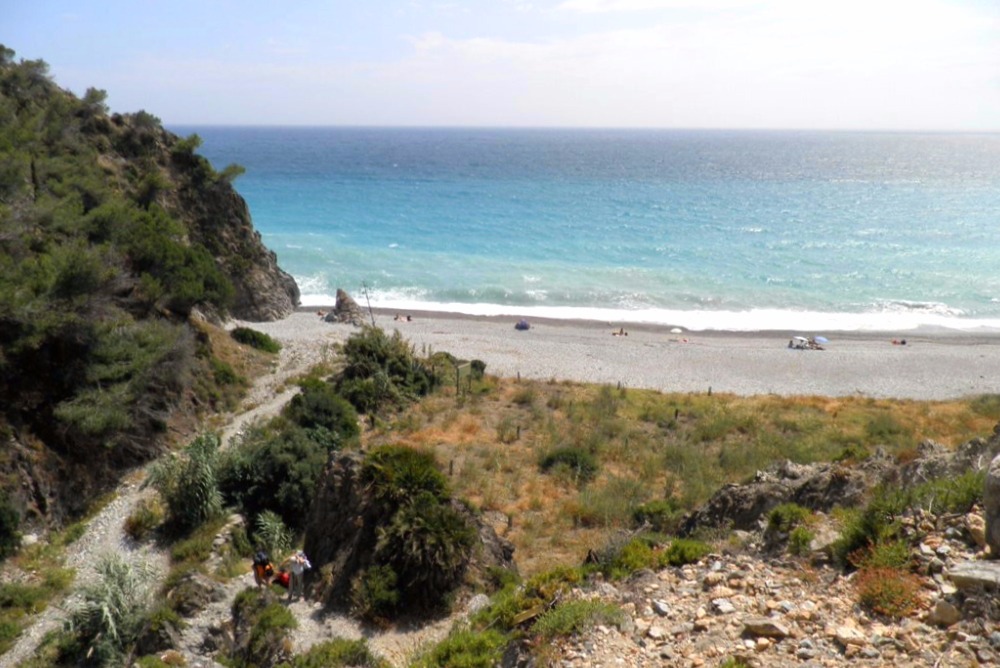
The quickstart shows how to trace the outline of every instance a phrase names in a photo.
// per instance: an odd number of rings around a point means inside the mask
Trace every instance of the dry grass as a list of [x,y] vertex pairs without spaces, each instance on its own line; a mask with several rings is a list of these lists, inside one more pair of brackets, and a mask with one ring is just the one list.
[[[512,522],[505,536],[515,544],[521,571],[528,576],[560,564],[581,562],[588,550],[602,547],[615,532],[629,528],[633,506],[644,501],[673,497],[688,505],[702,502],[725,482],[738,481],[777,460],[790,459],[799,462],[830,461],[846,451],[861,452],[880,446],[902,455],[926,437],[952,447],[976,436],[989,434],[1000,417],[1000,401],[985,398],[946,402],[898,401],[849,398],[669,394],[563,382],[488,378],[479,391],[456,396],[453,387],[424,400],[392,424],[366,435],[367,444],[400,443],[432,451],[449,476],[456,494],[482,509],[503,512]],[[569,471],[540,471],[541,456],[556,447],[584,448],[601,464],[596,478],[584,486],[578,485]],[[498,438],[505,425],[517,427],[516,437]]]

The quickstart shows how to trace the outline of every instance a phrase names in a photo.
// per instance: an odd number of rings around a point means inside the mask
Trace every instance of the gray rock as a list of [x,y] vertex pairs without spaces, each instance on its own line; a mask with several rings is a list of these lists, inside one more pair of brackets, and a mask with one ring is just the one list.
[[667,602],[659,599],[652,601],[652,607],[655,613],[659,616],[663,617],[669,615],[670,611],[670,607]]
[[968,591],[993,590],[1000,589],[1000,561],[978,561],[976,562],[965,562],[957,564],[952,568],[944,572],[960,590]]
[[984,511],[986,526],[986,542],[993,558],[1000,558],[1000,454],[992,459],[987,471],[984,489]]
[[755,637],[784,638],[790,636],[790,631],[786,626],[779,622],[769,618],[757,617],[744,620],[744,633]]
[[336,293],[336,302],[332,311],[325,316],[324,320],[327,322],[333,322],[349,324],[357,326],[364,326],[366,322],[364,313],[357,303],[343,289],[338,289]]
[[957,607],[946,601],[942,600],[938,600],[933,608],[928,615],[927,620],[928,623],[944,627],[950,626],[956,623],[962,619],[962,615]]

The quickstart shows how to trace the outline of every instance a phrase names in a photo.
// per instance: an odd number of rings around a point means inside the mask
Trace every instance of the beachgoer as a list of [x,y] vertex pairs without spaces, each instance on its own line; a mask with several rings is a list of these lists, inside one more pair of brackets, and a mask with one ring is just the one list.
[[289,574],[288,597],[289,602],[296,598],[303,596],[304,574],[305,570],[311,569],[311,564],[304,553],[302,551],[298,551],[286,560],[282,567],[287,569]]
[[408,322],[412,322],[412,317],[411,315],[407,315],[406,317],[406,321]]

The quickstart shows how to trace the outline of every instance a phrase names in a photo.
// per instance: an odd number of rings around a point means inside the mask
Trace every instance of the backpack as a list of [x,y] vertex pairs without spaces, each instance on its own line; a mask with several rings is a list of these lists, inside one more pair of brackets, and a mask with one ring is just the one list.
[[253,564],[259,566],[264,566],[269,565],[270,561],[269,557],[265,551],[259,551],[254,555]]

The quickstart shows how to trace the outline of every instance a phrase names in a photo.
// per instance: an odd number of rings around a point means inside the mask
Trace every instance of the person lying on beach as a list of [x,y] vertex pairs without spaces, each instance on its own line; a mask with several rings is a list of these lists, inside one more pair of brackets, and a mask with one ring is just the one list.
[[620,328],[618,332],[612,332],[613,337],[614,336],[628,336],[628,333],[622,328]]

